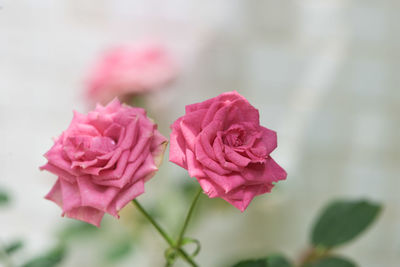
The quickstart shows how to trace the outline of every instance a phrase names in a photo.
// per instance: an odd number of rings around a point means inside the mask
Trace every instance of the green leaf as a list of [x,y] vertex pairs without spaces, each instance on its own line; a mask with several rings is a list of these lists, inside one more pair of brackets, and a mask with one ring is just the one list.
[[23,242],[21,240],[17,240],[6,246],[5,251],[7,254],[11,254],[15,252],[21,248],[23,247]]
[[366,229],[374,220],[380,212],[381,208],[379,204],[372,203],[365,200],[349,201],[339,200],[341,201],[336,201],[328,205],[317,220],[312,231],[311,241],[314,246],[322,247],[327,249],[341,245],[353,239]]
[[1,190],[0,193],[0,206],[3,205],[7,204],[10,200],[10,198],[8,194],[4,191]]
[[252,260],[246,260],[242,261],[232,266],[235,267],[268,267],[267,259],[265,257],[264,259]]
[[356,267],[357,265],[351,261],[343,258],[335,257],[327,257],[329,258],[324,258],[314,263],[307,265],[307,267]]
[[278,254],[274,254],[267,257],[267,266],[270,267],[290,267],[293,265],[283,256]]
[[234,267],[290,267],[293,265],[283,256],[278,254],[274,254],[265,258],[254,260],[247,260],[241,261],[233,266]]
[[54,267],[63,260],[63,259],[65,255],[65,249],[64,247],[61,247],[54,249],[38,257],[31,260],[23,265],[23,267]]
[[106,260],[110,262],[115,262],[123,258],[129,254],[131,252],[132,248],[132,242],[128,240],[124,240],[116,244],[109,248],[105,255],[106,256]]

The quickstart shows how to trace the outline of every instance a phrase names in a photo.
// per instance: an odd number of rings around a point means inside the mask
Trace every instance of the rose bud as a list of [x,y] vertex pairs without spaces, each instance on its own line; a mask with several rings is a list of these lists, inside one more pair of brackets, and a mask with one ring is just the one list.
[[243,212],[255,196],[270,192],[276,182],[286,179],[287,173],[271,158],[270,154],[277,146],[277,137],[275,132],[260,125],[259,120],[259,112],[241,95],[234,91],[225,93],[203,102],[186,106],[186,114],[174,122],[171,126],[172,132],[170,138],[170,150],[169,157],[171,161],[188,170],[189,175],[196,178],[205,193],[211,198],[219,197],[225,200]]
[[49,162],[39,169],[46,170],[58,176],[56,183],[45,198],[54,202],[62,208],[62,215],[93,224],[99,227],[103,214],[108,213],[119,218],[118,212],[129,202],[144,192],[144,183],[154,175],[160,165],[167,142],[166,138],[159,133],[156,125],[147,117],[144,109],[125,106],[116,99],[104,107],[100,105],[86,115],[75,112],[72,121],[67,129],[55,140],[55,143],[45,156]]
[[105,52],[96,63],[86,79],[87,94],[89,99],[95,102],[106,103],[116,97],[128,101],[129,97],[141,94],[158,89],[165,86],[175,78],[177,74],[177,65],[172,56],[165,47],[159,44],[143,43],[124,45],[117,46]]

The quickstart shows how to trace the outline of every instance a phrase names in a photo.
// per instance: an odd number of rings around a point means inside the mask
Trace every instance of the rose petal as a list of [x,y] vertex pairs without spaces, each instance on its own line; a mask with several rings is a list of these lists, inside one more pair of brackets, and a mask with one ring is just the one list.
[[209,198],[213,198],[218,197],[223,194],[223,191],[219,188],[214,183],[209,180],[205,178],[199,178],[195,177],[198,181],[203,190],[208,196]]
[[144,193],[144,181],[140,180],[133,184],[134,185],[127,186],[123,189],[109,206],[108,209],[108,213],[113,214],[114,214],[119,217],[118,213],[124,206],[137,197]]
[[[80,172],[85,173],[85,169],[92,166],[97,164],[98,163],[98,159],[92,159],[94,160],[82,161],[73,161],[71,165],[71,168],[74,168],[79,170]],[[90,174],[90,171],[89,172]]]
[[245,184],[246,184],[246,180],[241,176],[237,174],[221,175],[212,171],[208,169],[204,169],[204,173],[217,185],[223,189],[224,193],[227,193]]
[[59,178],[58,178],[56,182],[50,191],[44,198],[52,201],[58,205],[58,206],[62,208],[63,204],[61,188]]
[[87,117],[88,121],[89,124],[94,126],[101,134],[113,123],[113,119],[115,115],[112,112],[110,113],[103,112],[105,108],[101,108],[98,110],[92,111],[88,113]]
[[40,167],[40,170],[46,170],[58,176],[62,179],[64,179],[71,183],[75,181],[76,180],[76,176],[74,176],[67,172],[55,166],[50,163],[46,163],[46,164]]
[[243,156],[238,153],[230,147],[229,146],[225,146],[224,148],[225,152],[225,158],[234,164],[240,167],[246,167],[251,161],[250,159]]
[[74,125],[79,124],[86,124],[87,122],[87,116],[75,110],[73,110],[73,117],[71,122],[68,128]]
[[231,91],[233,92],[228,92],[221,94],[215,98],[209,99],[199,103],[195,103],[190,105],[185,106],[185,111],[187,114],[201,109],[207,109],[215,102],[229,102],[239,98],[244,98],[239,94],[235,91]]
[[118,193],[119,189],[114,187],[107,187],[94,184],[91,180],[89,176],[85,176],[81,177],[79,176],[77,180],[81,199],[81,205],[83,206],[92,207],[99,210],[106,212],[108,206]]
[[182,119],[178,119],[178,120],[174,122],[175,123],[171,125],[172,131],[170,135],[170,142],[169,157],[169,161],[170,161],[186,169],[187,165],[185,157],[186,146],[184,137],[183,136],[179,125]]
[[155,131],[151,143],[150,148],[151,154],[154,160],[154,162],[157,167],[161,165],[164,155],[165,150],[168,142],[168,140],[157,131]]
[[267,183],[276,182],[281,180],[285,180],[287,175],[286,171],[281,167],[269,156],[264,164],[255,163],[249,164],[247,168],[244,169],[242,173],[245,178],[250,181],[258,181]]
[[224,175],[229,173],[232,172],[223,168],[215,161],[210,158],[205,152],[201,144],[199,143],[197,143],[195,147],[195,154],[196,158],[203,166],[203,168],[206,168],[211,170],[221,175]]
[[[263,133],[261,138],[262,138],[260,142],[261,143],[266,147],[266,154],[269,155],[277,146],[277,136],[276,132],[267,128],[261,126],[262,132]],[[256,147],[257,147],[257,145],[253,146]]]
[[123,137],[119,137],[123,140],[122,141],[119,146],[122,150],[129,149],[132,145],[137,143],[137,139],[138,133],[140,130],[138,125],[139,123],[139,118],[138,116],[130,123],[129,123],[127,127]]
[[129,162],[132,162],[136,160],[143,151],[148,151],[144,149],[148,149],[150,148],[150,144],[152,140],[154,133],[153,133],[155,129],[155,125],[150,123],[145,123],[145,120],[142,118],[140,118],[141,127],[140,128],[140,133],[138,134],[138,138],[130,154],[129,158]]
[[120,140],[119,141],[122,131],[123,127],[120,125],[116,123],[111,123],[109,127],[104,131],[103,135],[112,139],[115,141],[117,141],[117,143],[119,146],[121,141],[122,143],[122,139]]
[[270,192],[273,187],[273,184],[267,184],[263,185],[256,185],[246,186],[243,188],[239,189],[235,192],[231,192],[228,194],[224,196],[222,196],[222,198],[234,206],[242,212],[246,209],[255,196]]
[[227,170],[240,172],[242,168],[230,162],[227,162],[224,157],[224,153],[223,149],[224,147],[222,143],[221,137],[216,137],[213,144],[213,149],[216,157],[219,162],[223,168],[227,169]]
[[216,160],[216,155],[215,157],[214,151],[211,145],[213,142],[216,136],[218,131],[220,130],[223,123],[219,121],[214,121],[208,125],[199,135],[199,140],[201,144],[203,149],[206,153],[211,159]]
[[63,211],[66,212],[75,208],[81,206],[81,199],[79,189],[77,183],[70,183],[62,179],[59,179],[60,183],[61,193],[62,195]]
[[128,106],[124,104],[119,111],[115,114],[114,121],[114,122],[124,126],[128,125],[132,120],[138,116],[141,117],[145,117],[146,119],[146,111],[142,108]]
[[183,119],[180,122],[179,126],[184,137],[186,142],[186,146],[190,148],[192,150],[194,150],[194,147],[197,140],[196,136],[200,133],[201,130],[200,125],[197,121],[201,121],[204,116],[206,111],[204,110],[201,110],[185,115]]
[[78,207],[70,210],[63,213],[63,217],[65,214],[67,217],[83,221],[94,225],[98,227],[100,227],[100,223],[105,213],[101,211],[94,208],[81,206],[83,207]]
[[255,125],[259,125],[259,114],[258,110],[253,107],[245,98],[241,97],[231,100],[230,105],[231,108],[226,120],[228,124],[229,125],[241,122],[244,122],[249,123]]
[[[216,114],[223,106],[224,108],[224,103],[219,102],[215,102],[210,105],[211,106],[207,109],[206,113],[201,122],[201,127],[202,129],[206,128],[209,124],[215,121]],[[218,119],[221,120],[221,119],[222,118]],[[199,123],[198,121],[197,123]]]
[[107,114],[107,113],[112,114],[117,112],[122,108],[123,108],[120,101],[119,102],[118,98],[115,98],[104,107],[102,107],[98,110],[103,111]]
[[[127,164],[127,165],[122,176],[115,179],[99,180],[97,180],[93,181],[97,184],[105,186],[112,186],[120,188],[122,188],[127,184],[131,182],[134,178],[134,174],[136,171],[141,165],[147,157],[149,155],[149,151],[148,153],[144,153],[140,154],[138,158],[134,161]],[[149,144],[147,144],[147,146],[144,150],[144,151],[148,151]]]
[[188,172],[190,177],[195,177],[197,178],[206,176],[202,169],[204,168],[199,163],[196,158],[195,154],[189,149],[186,149],[186,153],[187,167]]
[[131,183],[134,183],[141,179],[145,181],[149,180],[155,173],[158,169],[151,154],[148,154],[147,158],[145,160],[142,164],[135,172],[131,180]]
[[103,160],[108,160],[107,164],[103,167],[103,169],[107,169],[110,168],[115,165],[121,156],[122,152],[123,152],[121,148],[117,147],[114,151],[109,153],[102,156],[99,156],[98,159]]
[[98,176],[100,177],[97,179],[102,180],[117,179],[120,177],[121,177],[125,170],[128,163],[128,159],[130,155],[130,151],[126,150],[121,154],[121,155],[116,162],[117,165],[116,165],[115,169],[113,169],[101,171],[101,172]]
[[74,176],[78,176],[79,172],[71,168],[71,164],[63,158],[62,153],[62,145],[58,143],[56,143],[45,155],[49,163],[56,167],[65,171]]

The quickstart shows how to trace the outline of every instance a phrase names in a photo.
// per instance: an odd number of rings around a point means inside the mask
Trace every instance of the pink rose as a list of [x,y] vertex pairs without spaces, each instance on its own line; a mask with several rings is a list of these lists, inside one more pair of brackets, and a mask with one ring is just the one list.
[[211,198],[219,197],[225,200],[243,212],[254,197],[271,191],[275,182],[286,179],[287,173],[268,155],[277,147],[277,138],[275,132],[259,125],[259,112],[243,97],[234,91],[225,93],[203,102],[186,106],[186,114],[178,119],[171,125],[172,131],[170,139],[170,161],[188,170],[190,176],[195,177],[206,194]]
[[104,213],[108,213],[118,218],[118,212],[129,202],[144,192],[144,183],[152,177],[158,169],[167,143],[166,139],[157,130],[157,125],[148,119],[144,109],[125,106],[116,99],[104,107],[100,105],[86,115],[75,112],[73,119],[68,128],[55,140],[55,144],[45,155],[48,161],[41,169],[49,171],[58,176],[56,183],[45,198],[58,204],[63,210],[62,215],[87,222],[99,226]]
[[106,103],[116,97],[120,97],[125,98],[129,96],[139,94],[162,87],[169,83],[176,77],[177,67],[174,60],[163,46],[156,44],[141,43],[133,45],[122,45],[109,50],[101,57],[87,78],[87,89],[89,98],[95,102]]

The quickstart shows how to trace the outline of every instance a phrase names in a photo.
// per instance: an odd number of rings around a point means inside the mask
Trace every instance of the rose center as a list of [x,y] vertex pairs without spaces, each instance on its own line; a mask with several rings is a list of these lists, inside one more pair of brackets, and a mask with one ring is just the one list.
[[68,143],[64,149],[72,160],[82,160],[86,161],[88,160],[92,160],[99,156],[106,154],[114,150],[116,146],[116,142],[112,138],[103,136],[91,137],[93,136],[75,136],[77,137],[69,138]]
[[228,130],[225,134],[223,140],[225,144],[234,147],[238,147],[243,145],[244,143],[243,139],[244,141],[245,134],[243,130],[241,129],[230,129],[232,130]]

